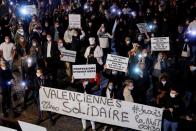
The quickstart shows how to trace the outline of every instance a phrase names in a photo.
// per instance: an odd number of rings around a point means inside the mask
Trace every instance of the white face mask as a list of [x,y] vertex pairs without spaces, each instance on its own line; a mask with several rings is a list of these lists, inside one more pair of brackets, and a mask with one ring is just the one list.
[[129,40],[125,42],[127,43],[125,44],[130,45],[131,42]]
[[6,67],[2,67],[1,66],[2,70],[6,70]]
[[166,81],[161,81],[161,82],[164,86],[166,83]]
[[37,46],[36,45],[35,41],[34,43],[32,43],[33,46]]
[[144,52],[143,57],[147,57],[147,53],[145,53]]
[[110,90],[113,88],[113,84],[109,84],[108,87]]
[[36,76],[39,77],[42,75],[40,73],[36,73]]
[[133,90],[134,86],[129,86],[128,88],[129,90]]
[[8,43],[9,43],[9,40],[6,39],[5,42]]
[[51,38],[47,38],[48,41],[51,41]]
[[59,43],[59,46],[62,47],[63,47],[63,43]]
[[88,85],[89,82],[88,81],[84,81],[83,84],[84,86]]
[[190,66],[190,71],[192,71],[192,72],[196,70],[196,66]]
[[112,75],[117,75],[118,72],[113,70],[112,73]]
[[170,93],[170,97],[173,98],[177,97],[176,96],[176,94]]

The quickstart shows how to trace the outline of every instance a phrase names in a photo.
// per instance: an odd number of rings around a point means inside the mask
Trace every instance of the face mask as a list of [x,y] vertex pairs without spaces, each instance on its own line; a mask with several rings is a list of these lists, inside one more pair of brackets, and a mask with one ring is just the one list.
[[129,90],[133,90],[134,87],[133,86],[129,86],[128,88]]
[[59,46],[62,47],[63,47],[63,43],[59,43]]
[[130,45],[131,42],[130,41],[126,41],[126,44],[129,45]]
[[51,41],[51,38],[47,38],[48,41]]
[[34,43],[32,43],[33,46],[37,46],[36,45],[35,41]]
[[40,73],[36,73],[36,76],[39,77],[42,75]]
[[24,39],[20,39],[21,42],[24,42]]
[[142,39],[142,37],[138,37],[138,41],[141,41]]
[[143,56],[146,57],[147,57],[147,53],[144,53]]
[[176,94],[170,93],[170,97],[173,98],[177,97],[176,96]]
[[103,28],[102,27],[101,32],[105,32],[105,29]]
[[9,43],[9,40],[6,39],[5,42],[8,43]]
[[113,75],[117,75],[117,71],[114,71],[113,69],[112,74]]
[[89,82],[88,81],[84,81],[83,85],[84,83],[84,86],[88,85]]
[[32,22],[35,22],[37,20],[33,19],[32,18]]
[[161,81],[161,82],[164,86],[166,83],[166,81]]
[[111,89],[113,88],[113,85],[111,84],[109,84],[108,88]]
[[2,70],[6,70],[6,67],[2,67],[1,66]]
[[192,71],[192,72],[196,70],[196,66],[190,66],[190,71]]

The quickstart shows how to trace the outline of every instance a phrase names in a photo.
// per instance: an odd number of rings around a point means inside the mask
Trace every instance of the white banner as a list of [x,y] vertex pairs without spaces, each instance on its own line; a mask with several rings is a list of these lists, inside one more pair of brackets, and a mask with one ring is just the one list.
[[139,130],[146,131],[161,131],[162,115],[163,111],[164,110],[159,108],[128,102],[115,99],[109,99],[109,98],[92,95],[69,91],[45,87],[41,87],[39,91],[40,97],[40,107],[42,111],[49,111],[78,118],[80,118],[108,124]]
[[170,49],[169,41],[169,37],[153,37],[155,38],[151,38],[151,51],[169,51]]
[[87,65],[74,65],[72,66],[73,74],[74,79],[92,79],[96,78],[96,65],[94,64],[89,64]]
[[69,27],[74,28],[81,28],[81,16],[78,14],[69,14]]
[[67,50],[63,50],[62,52],[61,50],[61,56],[62,54],[61,61],[74,62],[75,62],[76,56],[76,51]]
[[0,131],[17,131],[17,130],[5,127],[1,126],[0,127]]
[[148,28],[148,27],[147,23],[139,23],[137,24],[136,24],[140,32],[141,33],[145,33],[150,32]]
[[106,64],[106,68],[109,69],[115,70],[123,72],[127,72],[127,70],[129,58],[116,55],[110,54],[108,54],[107,57]]
[[22,12],[23,10],[22,14],[23,13],[26,15],[37,15],[37,9],[35,5],[24,5],[26,6],[22,6]]
[[44,127],[43,127],[36,125],[24,122],[20,121],[18,121],[19,124],[22,130],[23,131],[46,131],[48,130]]

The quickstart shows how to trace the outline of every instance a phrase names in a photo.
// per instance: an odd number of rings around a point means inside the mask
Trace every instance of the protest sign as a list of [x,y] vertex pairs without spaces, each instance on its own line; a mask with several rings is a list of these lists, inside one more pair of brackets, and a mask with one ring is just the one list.
[[74,79],[92,79],[96,78],[96,65],[94,64],[89,64],[87,65],[74,65],[72,66],[73,74]]
[[88,94],[69,91],[52,88],[45,87],[41,87],[39,91],[40,97],[40,109],[43,111],[49,111],[65,115],[83,119],[90,120],[107,124],[109,124],[138,130],[147,131],[161,131],[162,116],[163,110],[163,109],[158,108],[130,102],[114,99],[98,96]]
[[37,9],[35,5],[24,5],[26,6],[22,6],[22,13],[26,15],[37,15]]
[[153,37],[155,38],[151,38],[151,51],[169,51],[170,49],[169,41],[169,37]]
[[62,58],[61,56],[61,61],[71,62],[75,62],[76,56],[76,51],[66,50],[62,50],[61,52]]
[[148,27],[147,23],[140,23],[136,24],[141,34],[142,33],[146,33],[151,31],[149,30]]
[[17,131],[17,130],[5,127],[1,126],[0,127],[0,131]]
[[129,58],[116,55],[110,54],[108,54],[107,57],[106,64],[106,68],[109,69],[120,71],[125,72],[127,71],[128,64]]
[[22,130],[23,131],[47,131],[45,127],[43,127],[32,124],[20,121],[18,121],[19,124]]
[[69,14],[69,27],[72,28],[81,28],[81,16],[78,14]]

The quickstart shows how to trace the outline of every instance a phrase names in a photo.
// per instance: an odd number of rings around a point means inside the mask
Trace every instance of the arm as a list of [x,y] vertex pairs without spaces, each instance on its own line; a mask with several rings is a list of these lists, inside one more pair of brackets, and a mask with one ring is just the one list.
[[84,39],[85,35],[85,33],[82,29],[81,31],[80,40]]

